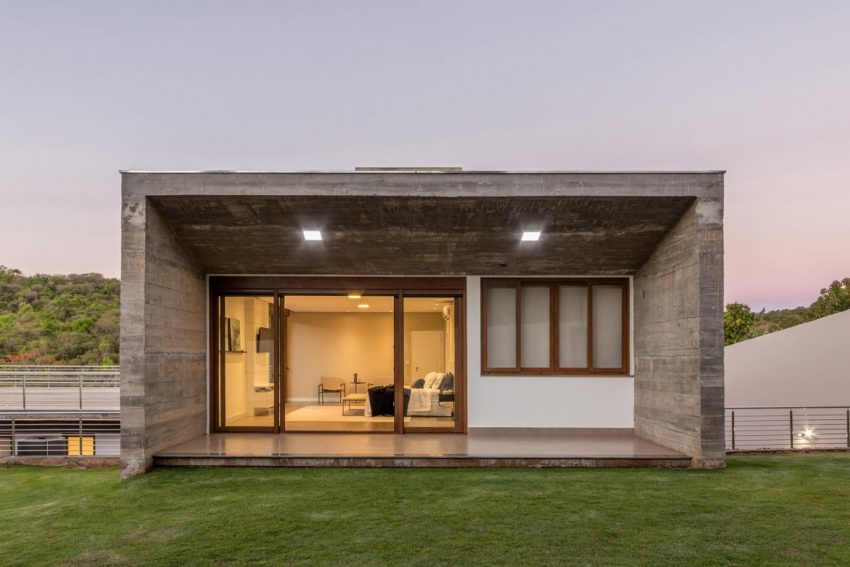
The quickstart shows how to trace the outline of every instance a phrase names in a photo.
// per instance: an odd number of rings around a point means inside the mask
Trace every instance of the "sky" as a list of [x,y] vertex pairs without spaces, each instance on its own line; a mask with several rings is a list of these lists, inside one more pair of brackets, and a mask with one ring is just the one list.
[[725,299],[767,309],[810,304],[827,284],[850,274],[850,1],[576,2],[496,1],[194,2],[0,1],[0,263],[27,273],[120,273],[120,169],[173,170],[350,170],[359,165],[455,165],[470,169],[547,170],[725,170]]

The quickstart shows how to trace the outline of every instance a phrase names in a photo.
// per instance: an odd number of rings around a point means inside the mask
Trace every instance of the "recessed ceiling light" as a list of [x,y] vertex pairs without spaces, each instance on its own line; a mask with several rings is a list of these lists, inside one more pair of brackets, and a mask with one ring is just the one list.
[[349,293],[347,297],[350,299],[359,299],[363,296],[359,293]]
[[526,231],[522,233],[521,241],[538,241],[541,235],[541,231]]
[[305,240],[310,241],[322,241],[322,235],[319,230],[311,230],[303,229],[303,233]]
[[358,304],[358,306],[357,307],[361,309],[367,309],[371,306],[368,304]]

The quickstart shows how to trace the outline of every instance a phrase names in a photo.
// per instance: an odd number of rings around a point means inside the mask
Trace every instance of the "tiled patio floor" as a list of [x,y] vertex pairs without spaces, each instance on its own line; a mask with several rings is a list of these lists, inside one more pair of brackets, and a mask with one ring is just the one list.
[[[393,466],[389,461],[406,461],[395,466],[505,466],[490,462],[506,459],[521,467],[524,462],[545,466],[556,461],[603,460],[615,465],[615,461],[635,461],[635,465],[645,464],[680,466],[690,459],[682,454],[635,436],[630,432],[594,432],[567,430],[483,429],[464,434],[356,434],[300,433],[267,434],[259,433],[231,433],[206,435],[161,451],[154,458],[160,464],[212,465],[263,464],[263,459],[274,461],[283,466],[288,466],[281,460],[296,459],[300,465],[309,465],[313,459],[316,465]],[[589,463],[557,466],[605,466],[601,463]],[[438,460],[443,464],[419,463],[427,460]]]

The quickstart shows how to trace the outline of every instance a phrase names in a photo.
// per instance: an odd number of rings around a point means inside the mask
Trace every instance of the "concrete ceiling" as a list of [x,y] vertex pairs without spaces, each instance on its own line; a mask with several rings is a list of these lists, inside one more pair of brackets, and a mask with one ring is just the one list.
[[[693,202],[694,197],[443,197],[331,196],[149,196],[150,200],[183,244],[210,273],[235,274],[396,275],[528,274],[533,275],[621,275],[635,272]],[[325,240],[319,242],[305,242],[301,229],[320,229]],[[523,230],[543,230],[539,242],[519,242]]]

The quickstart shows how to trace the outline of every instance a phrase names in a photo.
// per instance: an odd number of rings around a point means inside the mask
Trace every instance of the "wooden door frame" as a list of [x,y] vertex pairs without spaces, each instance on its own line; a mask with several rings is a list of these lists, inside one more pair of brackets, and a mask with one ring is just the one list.
[[[210,375],[210,433],[249,432],[275,433],[279,432],[277,413],[277,393],[273,398],[275,409],[274,423],[271,427],[251,426],[227,426],[225,406],[226,400],[225,382],[222,378],[222,370],[225,366],[224,336],[221,331],[225,315],[224,302],[225,297],[256,297],[260,296],[271,297],[275,306],[277,295],[274,290],[245,288],[241,289],[230,289],[213,293],[212,284],[210,290],[210,332],[209,343],[211,350],[209,358],[211,362]],[[280,382],[278,356],[279,347],[273,347],[272,357],[273,381],[275,392],[279,391]],[[271,324],[274,337],[278,318],[277,308]]]
[[[287,334],[283,302],[286,295],[345,295],[354,291],[370,295],[392,296],[394,300],[394,359],[395,411],[393,432],[368,432],[367,434],[403,433],[467,433],[467,342],[466,307],[467,289],[465,277],[423,277],[273,276],[209,276],[210,333],[208,343],[210,350],[210,410],[209,426],[211,432],[258,432],[277,433],[285,431],[284,405],[287,376],[283,351]],[[454,427],[404,427],[403,403],[404,377],[404,297],[453,297],[455,301],[455,421]],[[225,366],[221,320],[224,316],[223,301],[225,296],[259,296],[273,296],[274,316],[271,323],[274,342],[272,358],[275,394],[274,399],[275,410],[274,427],[228,427],[220,425],[225,397],[221,370]]]

